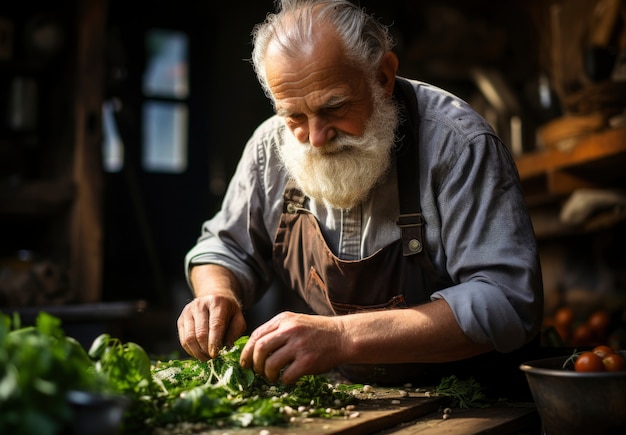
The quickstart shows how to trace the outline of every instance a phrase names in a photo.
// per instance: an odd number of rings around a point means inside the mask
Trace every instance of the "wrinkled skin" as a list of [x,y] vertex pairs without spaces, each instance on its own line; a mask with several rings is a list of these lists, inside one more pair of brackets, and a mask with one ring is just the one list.
[[235,277],[229,272],[217,266],[207,265],[194,267],[192,271],[191,278],[196,294],[196,298],[186,305],[179,317],[177,324],[181,345],[187,353],[201,360],[206,360],[216,357],[220,349],[225,345],[230,345],[246,331],[246,324],[235,289],[237,285]]
[[255,330],[251,335],[247,345],[242,352],[241,361],[244,367],[252,367],[255,372],[274,382],[280,378],[283,383],[292,384],[305,374],[318,374],[327,372],[337,365],[341,361],[332,357],[340,354],[336,351],[342,347],[342,333],[340,324],[329,317],[305,315],[288,312],[282,312]]

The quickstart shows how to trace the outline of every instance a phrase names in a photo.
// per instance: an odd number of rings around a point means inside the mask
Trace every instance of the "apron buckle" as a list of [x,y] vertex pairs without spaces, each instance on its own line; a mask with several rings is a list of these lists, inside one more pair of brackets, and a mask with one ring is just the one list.
[[411,213],[409,214],[401,214],[398,219],[397,224],[401,229],[402,233],[403,255],[407,256],[419,253],[423,251],[422,234],[422,228],[425,223],[424,216],[420,213]]

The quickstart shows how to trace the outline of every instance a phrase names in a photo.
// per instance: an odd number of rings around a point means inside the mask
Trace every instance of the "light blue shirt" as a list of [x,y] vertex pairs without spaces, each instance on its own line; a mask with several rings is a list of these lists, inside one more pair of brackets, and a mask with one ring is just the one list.
[[[444,298],[450,306],[462,330],[474,342],[492,344],[497,351],[506,352],[519,348],[536,335],[541,325],[543,314],[543,289],[535,236],[521,190],[517,171],[510,153],[485,120],[465,102],[447,92],[422,82],[411,81],[416,93],[419,115],[419,174],[421,193],[420,201],[426,224],[426,248],[437,271],[456,284],[432,294],[432,299]],[[255,303],[272,282],[272,247],[283,204],[283,195],[288,175],[277,153],[285,135],[290,134],[281,118],[273,116],[259,126],[248,142],[227,191],[220,212],[202,225],[202,235],[185,258],[186,272],[193,264],[210,263],[223,265],[233,271],[240,281],[245,308]],[[341,259],[358,259],[368,256],[401,237],[396,222],[399,212],[395,161],[392,169],[361,206],[350,210],[328,208],[322,203],[310,199],[305,205],[317,218],[330,249]]]

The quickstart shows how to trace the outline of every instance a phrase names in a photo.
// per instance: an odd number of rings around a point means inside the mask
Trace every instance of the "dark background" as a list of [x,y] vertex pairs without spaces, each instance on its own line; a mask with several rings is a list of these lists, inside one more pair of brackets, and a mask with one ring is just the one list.
[[[191,297],[183,272],[183,257],[199,237],[201,224],[218,210],[225,189],[246,141],[258,124],[273,112],[257,82],[248,60],[251,53],[250,32],[256,23],[261,22],[274,5],[270,0],[217,2],[185,0],[126,1],[108,0],[105,10],[103,100],[122,104],[116,120],[125,146],[125,163],[121,172],[102,172],[102,196],[94,199],[102,210],[102,302],[139,301],[148,309],[128,320],[124,332],[158,352],[177,347],[175,320],[184,303]],[[493,109],[476,81],[479,75],[491,77],[500,82],[500,96],[509,95],[524,124],[524,153],[536,149],[536,128],[564,113],[563,96],[593,82],[582,62],[588,47],[594,1],[494,0],[361,0],[360,5],[389,25],[398,45],[394,48],[400,59],[400,74],[444,87],[467,100],[490,121],[509,146],[506,115]],[[43,15],[59,20],[67,36],[58,54],[36,71],[42,89],[50,89],[50,105],[40,110],[40,125],[49,133],[45,139],[27,134],[17,135],[0,126],[0,216],[0,256],[10,256],[23,249],[41,252],[42,245],[52,245],[51,258],[68,249],[66,221],[61,213],[13,213],[10,191],[14,171],[34,180],[71,167],[67,152],[72,143],[67,127],[68,99],[76,78],[64,72],[72,66],[72,51],[81,42],[71,39],[76,32],[76,5],[83,5],[88,12],[90,3],[77,0],[25,0],[0,4],[0,15],[15,22],[14,61],[0,60],[0,116],[7,118],[8,83],[14,74],[31,74],[32,65],[21,63],[29,54],[25,36],[30,18]],[[141,109],[144,98],[141,87],[146,58],[143,41],[147,30],[156,29],[180,30],[188,35],[190,94],[186,102],[189,108],[188,170],[180,174],[146,172],[141,165]],[[588,238],[549,238],[545,260],[559,259],[555,272],[545,263],[546,286],[555,294],[562,291],[560,260],[584,250],[582,259],[568,260],[578,272],[580,263],[590,264],[611,256],[611,268],[623,259],[623,233],[611,230],[600,238],[603,251],[598,254],[598,242]],[[272,292],[250,316],[251,327],[276,311],[276,301],[287,296],[278,291]],[[550,102],[540,104],[540,82],[547,77]],[[552,20],[556,9],[560,15],[560,40],[555,37]],[[37,160],[43,163],[36,168],[31,162]]]

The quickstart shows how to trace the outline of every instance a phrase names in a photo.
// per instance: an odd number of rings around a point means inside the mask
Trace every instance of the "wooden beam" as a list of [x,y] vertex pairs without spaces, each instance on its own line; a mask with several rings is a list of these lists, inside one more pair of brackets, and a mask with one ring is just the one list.
[[101,152],[102,140],[101,114],[104,91],[105,34],[106,28],[107,0],[93,0],[87,1],[75,0],[76,18],[76,56],[75,75],[76,79],[74,100],[75,104],[75,135],[73,171],[73,178],[77,189],[72,211],[70,234],[70,286],[81,302],[96,302],[101,300],[103,259],[102,176]]

